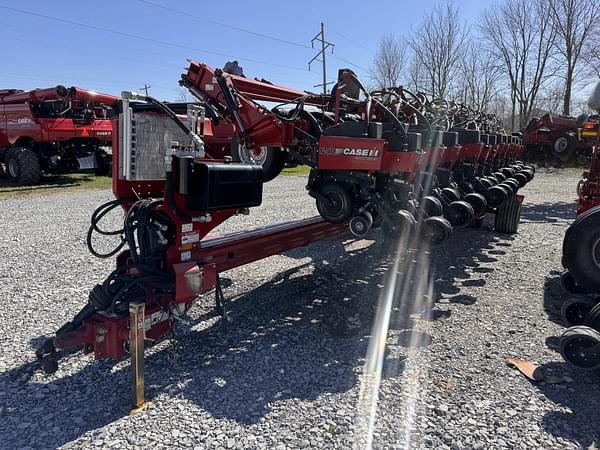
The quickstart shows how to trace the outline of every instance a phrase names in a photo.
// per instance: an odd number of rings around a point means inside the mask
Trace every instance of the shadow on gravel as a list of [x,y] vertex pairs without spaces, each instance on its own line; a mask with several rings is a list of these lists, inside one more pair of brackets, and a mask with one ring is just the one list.
[[[302,400],[319,401],[318,396],[346,392],[356,385],[360,366],[364,362],[373,315],[383,276],[388,267],[384,246],[378,242],[357,250],[346,250],[342,239],[333,239],[317,245],[292,251],[285,255],[297,259],[307,258],[308,262],[289,270],[229,301],[228,306],[233,323],[225,327],[213,312],[192,314],[191,322],[178,326],[176,346],[179,358],[173,363],[165,343],[147,351],[145,379],[147,398],[155,400],[155,413],[150,408],[146,420],[155,420],[161,413],[165,396],[176,402],[180,399],[197,405],[200,412],[245,424],[254,424],[271,411],[272,402],[290,398],[300,409]],[[10,447],[56,448],[90,431],[92,440],[103,433],[101,428],[124,416],[130,390],[129,364],[89,360],[88,364],[76,373],[65,375],[60,372],[42,382],[30,380],[38,365],[34,362],[0,374],[0,436],[18,436],[18,441],[9,442]],[[457,230],[454,239],[432,251],[433,270],[435,274],[434,303],[449,295],[449,303],[469,305],[478,299],[461,291],[467,280],[475,287],[483,286],[489,271],[480,265],[496,261],[488,252],[500,244],[510,245],[513,237],[495,234],[487,224],[480,230]],[[398,348],[409,345],[419,348],[429,345],[431,337],[423,332],[409,342],[407,330],[413,326],[409,305],[395,311]],[[385,376],[399,376],[403,371],[405,355],[399,354],[394,358],[387,358],[384,367]],[[450,313],[434,309],[426,320],[445,319]],[[201,302],[212,305],[213,296],[206,296]],[[65,359],[80,358],[79,353]],[[65,404],[70,405],[65,415]]]
[[[598,425],[597,416],[600,405],[600,377],[594,373],[572,368],[565,362],[553,362],[540,366],[546,375],[565,376],[570,376],[574,380],[568,383],[552,384],[541,383],[536,385],[540,392],[555,404],[568,409],[567,411],[548,411],[542,419],[543,428],[550,434],[577,443],[580,448],[596,448],[600,443],[600,429]],[[591,447],[593,443],[596,447]]]
[[[327,252],[328,261],[315,260],[281,273],[267,282],[227,302],[233,323],[226,327],[211,313],[200,315],[177,331],[177,353],[182,356],[173,364],[163,343],[147,352],[145,377],[147,398],[154,399],[158,411],[163,397],[183,398],[215,417],[224,418],[246,424],[255,423],[271,410],[271,403],[283,399],[316,400],[319,395],[344,392],[356,385],[358,369],[365,355],[372,317],[386,264],[382,246],[377,244],[358,250],[347,251],[338,239],[327,243],[327,247],[296,250],[293,256],[299,258]],[[0,374],[0,408],[3,418],[0,428],[0,435],[15,437],[8,447],[55,448],[76,439],[86,432],[99,433],[94,431],[124,416],[130,388],[129,364],[92,361],[70,376],[59,372],[42,383],[30,379],[39,366],[35,361]],[[67,365],[70,358],[81,358],[80,353],[65,358],[61,363]],[[214,302],[212,295],[202,302]]]
[[574,220],[575,218],[577,207],[576,195],[574,191],[573,196],[574,200],[571,202],[557,202],[553,203],[547,202],[531,204],[532,203],[527,203],[523,204],[521,212],[521,221],[526,222],[553,223],[554,222],[569,220]]
[[[575,442],[582,448],[588,448],[593,444],[600,445],[600,433],[597,418],[597,412],[600,408],[600,377],[592,372],[578,369],[572,367],[562,360],[559,352],[560,346],[560,336],[548,336],[545,341],[547,347],[556,353],[557,361],[541,365],[544,374],[561,377],[568,376],[574,381],[567,383],[552,384],[540,383],[535,385],[543,395],[556,404],[571,411],[551,411],[545,414],[543,421],[544,429],[555,436]],[[560,284],[560,272],[552,271],[546,278],[544,284],[544,310],[552,322],[564,327],[568,326],[561,317],[561,307],[564,301],[572,295],[563,290]]]
[[492,226],[493,216],[488,216],[481,229],[460,229],[454,230],[452,238],[445,243],[433,249],[431,257],[433,271],[436,278],[434,285],[435,293],[435,302],[468,305],[474,304],[478,299],[474,296],[463,292],[462,287],[485,287],[487,277],[492,275],[495,270],[493,264],[506,253],[502,248],[510,247],[512,242],[515,238],[509,235],[495,233]]
[[560,283],[560,272],[556,271],[552,271],[546,278],[544,282],[544,291],[543,304],[544,310],[548,316],[548,319],[557,324],[563,326],[567,326],[567,325],[562,318],[561,311],[562,304],[572,295],[564,291]]

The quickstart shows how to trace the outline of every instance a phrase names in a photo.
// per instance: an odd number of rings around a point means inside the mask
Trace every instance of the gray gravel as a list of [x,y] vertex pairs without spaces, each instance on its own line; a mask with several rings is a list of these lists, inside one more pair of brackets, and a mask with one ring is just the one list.
[[[212,307],[214,299],[209,295],[193,308],[188,322],[179,325],[174,349],[165,342],[147,350],[146,387],[153,406],[131,417],[123,410],[128,401],[130,376],[128,362],[95,361],[78,353],[65,356],[56,375],[42,375],[34,362],[33,347],[69,319],[83,304],[91,287],[112,270],[112,260],[97,260],[87,253],[84,239],[90,214],[97,205],[111,198],[110,191],[74,192],[0,200],[0,296],[3,306],[0,310],[0,448],[348,448],[362,441],[358,426],[367,416],[358,399],[367,385],[362,374],[377,300],[388,266],[382,244],[369,240],[356,241],[345,235],[224,273],[233,325],[223,328]],[[600,406],[599,376],[569,368],[556,352],[557,338],[563,328],[557,315],[562,295],[558,284],[562,236],[575,211],[576,172],[542,173],[524,190],[526,201],[519,233],[512,237],[494,234],[489,218],[480,230],[458,230],[451,241],[430,252],[433,289],[415,296],[419,285],[396,297],[384,360],[373,439],[375,448],[578,448],[599,445],[597,410]],[[282,177],[267,185],[264,204],[248,217],[237,217],[218,230],[222,233],[316,214],[312,199],[303,192],[304,178]],[[533,384],[504,363],[512,355],[539,362],[548,373],[569,376],[573,381],[555,385]],[[413,261],[425,282],[427,269],[419,257],[404,257]],[[433,303],[433,311],[413,306],[415,298]]]

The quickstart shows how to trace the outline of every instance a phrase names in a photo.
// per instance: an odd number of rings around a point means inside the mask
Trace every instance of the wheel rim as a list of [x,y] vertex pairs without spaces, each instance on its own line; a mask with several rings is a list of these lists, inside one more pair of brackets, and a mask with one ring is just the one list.
[[564,315],[567,322],[571,325],[579,325],[583,324],[585,319],[587,315],[592,309],[592,305],[585,303],[581,302],[577,302],[570,305],[565,309]]
[[7,168],[8,168],[9,175],[13,178],[17,178],[18,176],[18,165],[16,160],[11,158],[8,162]]
[[343,205],[344,201],[341,195],[337,193],[328,193],[326,196],[328,202],[326,201],[321,202],[322,207],[329,216],[337,216],[341,213],[343,209]]
[[240,158],[241,162],[246,164],[263,165],[267,159],[268,151],[268,147],[257,147],[250,150],[245,147],[242,147],[240,153]]
[[556,141],[554,145],[555,150],[557,153],[561,153],[567,150],[568,142],[565,137],[561,137],[556,140]]
[[572,364],[577,367],[586,368],[595,368],[600,362],[600,353],[597,351],[586,353],[585,351],[591,347],[595,346],[598,342],[585,335],[581,335],[573,337],[566,342],[564,346],[564,357]]

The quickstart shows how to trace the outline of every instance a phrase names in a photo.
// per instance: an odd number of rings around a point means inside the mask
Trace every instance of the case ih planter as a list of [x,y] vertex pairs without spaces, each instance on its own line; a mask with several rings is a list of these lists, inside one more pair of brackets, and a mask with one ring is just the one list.
[[111,119],[113,115],[112,109],[117,97],[73,87],[67,89],[61,85],[54,88],[40,89],[26,92],[19,90],[0,90],[0,174],[5,174],[11,181],[21,184],[35,184],[39,182],[42,173],[65,173],[85,170],[89,170],[102,175],[110,173],[111,156],[102,148],[111,145],[112,139]]
[[524,143],[531,154],[548,152],[555,158],[562,162],[573,160],[577,156],[585,158],[590,156],[597,136],[596,128],[598,123],[598,116],[581,116],[577,118],[565,116],[554,116],[549,113],[539,118],[533,118],[522,132]]
[[[396,239],[421,222],[421,236],[435,244],[449,238],[452,220],[466,226],[472,219],[485,211],[503,212],[496,207],[513,203],[520,179],[511,177],[520,172],[528,179],[534,174],[515,159],[523,147],[511,141],[500,155],[500,145],[481,142],[480,122],[451,132],[422,127],[401,109],[410,107],[403,100],[396,109],[379,93],[368,93],[351,70],[340,70],[338,82],[330,95],[317,95],[232,75],[192,61],[181,81],[207,108],[187,114],[188,126],[169,107],[151,98],[124,92],[113,121],[113,191],[115,199],[94,211],[87,244],[94,255],[104,258],[116,255],[117,269],[93,289],[84,308],[37,351],[46,372],[56,371],[59,351],[79,347],[99,358],[120,358],[131,353],[136,407],[143,403],[143,336],[156,341],[171,336],[172,323],[187,311],[200,294],[214,290],[217,307],[226,321],[227,315],[219,273],[300,246],[349,231],[360,237],[381,226],[389,239]],[[210,231],[235,214],[245,214],[261,203],[265,169],[259,164],[233,163],[230,157],[216,158],[204,143],[215,139],[212,126],[219,120],[231,127],[230,141],[249,154],[263,147],[311,166],[307,190],[316,200],[321,217],[280,224],[212,239],[206,237]],[[99,254],[92,246],[93,233],[122,235],[122,243],[108,254]],[[105,231],[97,224],[108,211],[121,206],[126,212],[122,230]],[[476,203],[469,195],[477,192],[464,184],[466,179],[494,178],[482,187]],[[486,195],[497,186],[504,195],[493,207],[482,207]],[[474,141],[461,156],[461,133]],[[256,101],[286,102],[270,111]],[[494,170],[505,178],[502,182],[490,175]],[[201,119],[204,113],[213,120],[210,125]],[[438,182],[438,173],[445,173],[444,185]],[[507,216],[518,222],[513,209]],[[434,107],[427,102],[425,114]]]

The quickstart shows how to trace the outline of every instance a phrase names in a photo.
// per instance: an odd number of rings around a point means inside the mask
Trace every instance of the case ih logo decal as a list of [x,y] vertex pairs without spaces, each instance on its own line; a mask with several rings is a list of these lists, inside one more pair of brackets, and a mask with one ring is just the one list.
[[374,149],[348,148],[320,148],[319,152],[321,154],[353,156],[367,158],[377,158],[379,154],[380,150]]
[[111,135],[111,131],[107,131],[106,129],[105,131],[99,130],[101,131],[96,131],[96,135],[99,136],[107,136]]

